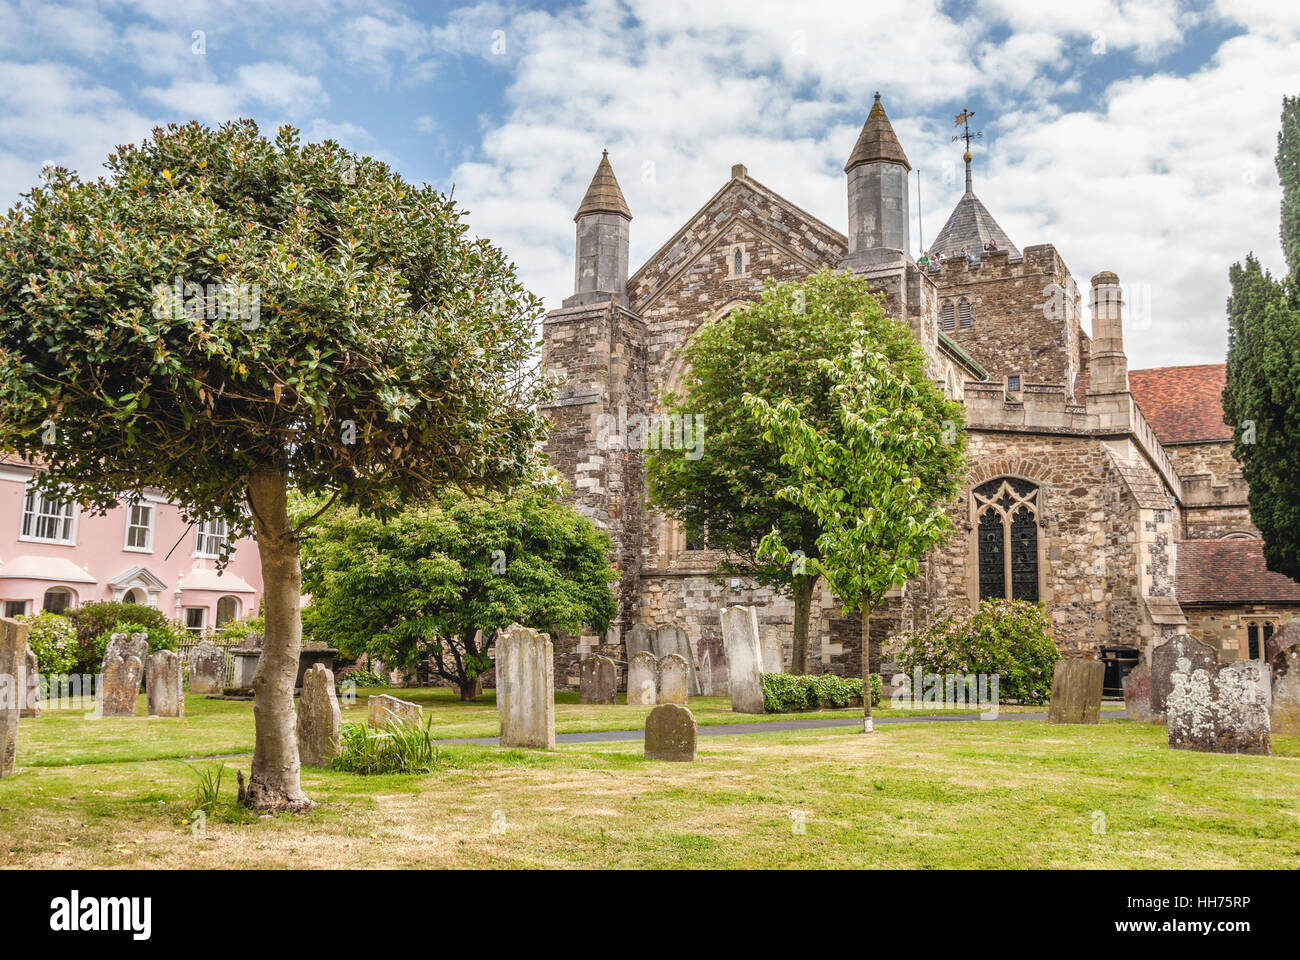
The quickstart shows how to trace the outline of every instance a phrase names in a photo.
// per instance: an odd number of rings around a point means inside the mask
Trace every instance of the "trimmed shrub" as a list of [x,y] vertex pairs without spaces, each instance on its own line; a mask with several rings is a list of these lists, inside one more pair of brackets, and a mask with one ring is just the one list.
[[1042,606],[1021,601],[985,600],[974,613],[965,615],[951,614],[940,618],[926,628],[899,636],[896,659],[904,672],[911,675],[918,667],[923,674],[998,674],[999,698],[1040,705],[1049,699],[1054,666],[1059,655]]
[[72,672],[77,663],[78,650],[76,629],[66,616],[50,612],[19,616],[15,619],[27,623],[29,628],[27,643],[36,655],[40,671],[44,674],[67,674]]
[[150,653],[166,650],[175,650],[187,632],[178,625],[165,619],[161,625],[148,625],[131,621],[120,621],[96,637],[94,641],[95,654],[97,661],[102,662],[105,650],[113,634],[124,634],[143,633],[147,635]]
[[100,636],[114,632],[118,623],[136,624],[146,632],[155,628],[166,628],[179,629],[157,608],[144,605],[109,601],[101,601],[84,604],[70,611],[67,616],[77,632],[77,657],[76,672],[97,672],[102,662],[103,646],[97,646]]
[[387,677],[374,671],[358,669],[339,675],[335,684],[340,684],[350,681],[357,687],[386,687],[390,685]]
[[[862,705],[862,680],[858,678],[846,678],[831,674],[813,675],[765,674],[760,677],[766,711],[772,713],[811,711]],[[879,705],[881,694],[881,677],[874,673],[871,677],[872,707]]]

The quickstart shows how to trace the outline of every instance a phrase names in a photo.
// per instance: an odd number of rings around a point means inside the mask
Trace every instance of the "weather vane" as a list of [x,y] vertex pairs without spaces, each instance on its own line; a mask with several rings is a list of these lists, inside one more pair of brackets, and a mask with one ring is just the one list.
[[969,129],[969,121],[976,113],[967,109],[965,109],[955,117],[955,125],[963,127],[963,132],[952,137],[952,141],[964,140],[966,145],[966,153],[970,154],[970,144],[973,139],[982,139],[982,132],[978,132],[972,133]]

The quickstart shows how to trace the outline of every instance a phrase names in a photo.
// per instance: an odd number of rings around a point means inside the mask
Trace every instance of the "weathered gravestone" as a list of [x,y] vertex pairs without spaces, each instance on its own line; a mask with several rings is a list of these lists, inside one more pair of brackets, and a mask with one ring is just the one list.
[[657,704],[687,704],[689,697],[689,667],[684,658],[675,654],[670,654],[657,661]]
[[644,754],[647,759],[670,761],[692,761],[696,759],[697,745],[697,723],[688,707],[673,703],[657,705],[648,715],[645,727]]
[[626,652],[629,659],[636,654],[642,652],[654,653],[654,647],[655,627],[648,624],[638,623],[629,628],[626,643]]
[[38,658],[30,647],[26,647],[24,656],[25,664],[25,679],[24,683],[25,697],[21,706],[20,717],[25,718],[35,718],[41,715],[42,692]]
[[11,776],[15,771],[17,738],[22,701],[25,695],[24,671],[28,625],[8,618],[0,618],[0,778]]
[[422,706],[387,695],[368,696],[367,706],[368,710],[368,725],[372,728],[378,729],[394,724],[403,724],[420,727],[422,720]]
[[1270,719],[1271,733],[1286,736],[1300,736],[1300,646],[1291,646],[1277,651],[1271,664],[1272,680]]
[[1166,723],[1166,702],[1172,687],[1174,674],[1180,670],[1179,663],[1185,659],[1188,663],[1187,672],[1199,669],[1213,670],[1218,664],[1217,653],[1212,646],[1186,635],[1179,635],[1171,638],[1163,644],[1153,649],[1151,656],[1151,694],[1150,699],[1152,722]]
[[580,675],[580,704],[616,704],[617,675],[614,661],[608,657],[596,655],[585,658],[579,663]]
[[147,708],[149,716],[162,717],[180,717],[184,715],[182,656],[172,651],[162,650],[149,656],[147,666]]
[[1101,661],[1074,659],[1056,661],[1049,704],[1049,723],[1095,724],[1099,722],[1100,707],[1103,691],[1105,666]]
[[722,609],[721,616],[722,630],[729,670],[729,691],[733,712],[765,713],[764,700],[760,679],[761,663],[756,607],[735,606]]
[[657,627],[653,643],[653,651],[660,659],[673,654],[679,656],[687,663],[689,672],[689,695],[701,695],[702,688],[696,671],[688,637],[684,629],[674,624],[665,624]]
[[497,641],[495,662],[501,745],[553,749],[555,745],[554,714],[554,672],[553,643],[548,635],[514,623]]
[[628,666],[627,679],[627,701],[629,705],[654,705],[657,701],[658,684],[657,680],[658,662],[654,654],[648,651],[643,650],[631,655]]
[[760,645],[763,673],[784,673],[784,646],[781,628],[770,626],[763,630],[760,640]]
[[1126,719],[1147,722],[1152,721],[1151,698],[1151,672],[1149,667],[1144,664],[1140,664],[1125,676],[1122,682],[1126,708]]
[[710,696],[724,697],[729,695],[729,671],[723,642],[720,636],[701,637],[698,646],[698,671],[703,695]]
[[1275,662],[1278,653],[1285,649],[1300,644],[1300,618],[1293,618],[1272,634],[1265,643],[1265,660],[1271,664]]
[[1262,661],[1244,660],[1210,668],[1178,669],[1172,675],[1172,687],[1166,705],[1169,747],[1223,753],[1242,753],[1267,755],[1271,754],[1269,666]]
[[225,688],[225,659],[224,652],[209,640],[201,640],[192,650],[189,657],[190,675],[190,691],[196,694],[220,694]]
[[334,672],[318,662],[305,672],[297,714],[297,733],[300,761],[303,765],[313,767],[326,767],[341,749],[341,712],[335,689]]
[[135,717],[138,696],[148,654],[147,634],[136,633],[129,636],[120,633],[112,635],[106,649],[101,671],[98,698],[103,717]]

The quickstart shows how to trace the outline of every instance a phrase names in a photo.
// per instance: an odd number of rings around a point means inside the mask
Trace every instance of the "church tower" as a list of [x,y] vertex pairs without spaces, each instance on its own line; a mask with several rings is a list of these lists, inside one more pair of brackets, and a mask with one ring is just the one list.
[[876,93],[874,103],[845,167],[848,178],[848,231],[849,253],[845,263],[850,267],[877,265],[910,259],[910,226],[908,180],[910,165],[881,103],[880,93]]
[[608,159],[608,151],[603,151],[602,159],[574,218],[576,224],[575,293],[563,301],[564,307],[613,300],[626,308],[628,304],[626,292],[631,214]]

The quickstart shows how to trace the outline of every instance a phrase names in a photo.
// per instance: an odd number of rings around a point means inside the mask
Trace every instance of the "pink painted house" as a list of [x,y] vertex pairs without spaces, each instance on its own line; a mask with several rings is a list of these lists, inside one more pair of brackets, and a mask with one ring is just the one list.
[[156,491],[147,491],[138,502],[121,504],[102,516],[93,515],[72,501],[47,501],[28,486],[38,469],[17,459],[0,460],[0,609],[6,617],[45,610],[59,612],[84,603],[106,600],[134,602],[156,607],[198,635],[232,619],[256,615],[262,592],[260,562],[255,542],[248,538],[235,542],[227,568],[219,574],[216,561],[226,537],[224,521],[192,525],[182,519],[180,508]]

